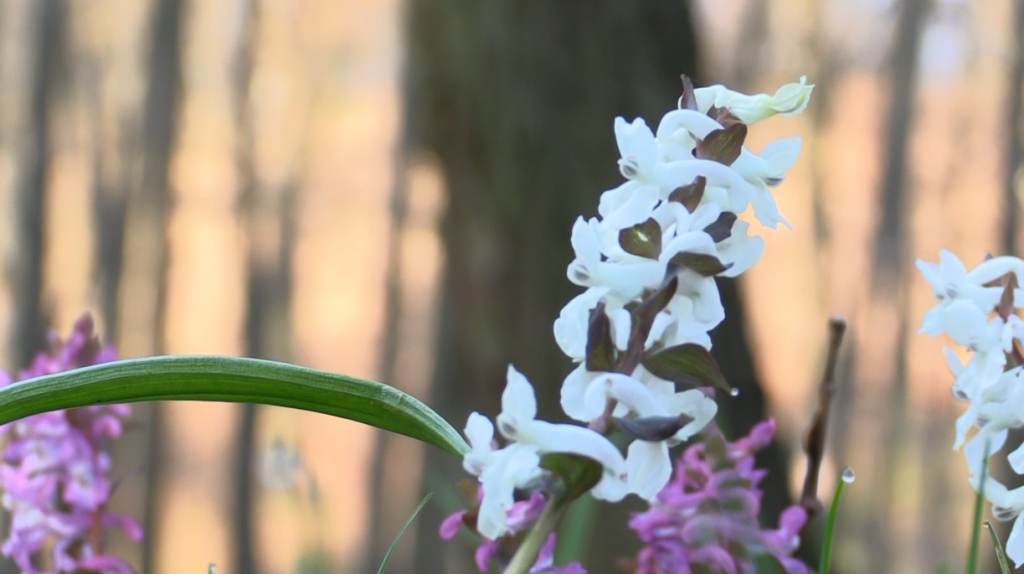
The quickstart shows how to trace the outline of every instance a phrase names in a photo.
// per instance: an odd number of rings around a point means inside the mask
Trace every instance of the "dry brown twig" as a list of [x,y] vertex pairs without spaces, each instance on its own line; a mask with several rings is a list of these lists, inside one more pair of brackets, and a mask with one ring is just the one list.
[[829,320],[829,337],[828,352],[819,390],[819,400],[804,442],[804,449],[808,457],[808,464],[801,496],[800,503],[812,516],[822,511],[823,507],[817,496],[817,489],[821,465],[823,458],[828,422],[829,407],[836,390],[835,374],[839,347],[846,329],[846,321],[840,316],[832,316]]

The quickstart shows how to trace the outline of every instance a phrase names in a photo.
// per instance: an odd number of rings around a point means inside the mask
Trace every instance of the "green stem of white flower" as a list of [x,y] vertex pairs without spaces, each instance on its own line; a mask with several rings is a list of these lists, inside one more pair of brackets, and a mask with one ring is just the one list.
[[977,558],[979,550],[980,540],[980,535],[984,498],[984,488],[988,472],[989,442],[987,439],[985,444],[978,491],[975,502],[972,531],[965,570],[965,574],[975,574],[977,567]]
[[561,517],[568,506],[568,502],[555,494],[549,500],[537,521],[516,552],[508,566],[504,571],[504,574],[527,574],[536,562],[542,548],[551,533],[555,530]]

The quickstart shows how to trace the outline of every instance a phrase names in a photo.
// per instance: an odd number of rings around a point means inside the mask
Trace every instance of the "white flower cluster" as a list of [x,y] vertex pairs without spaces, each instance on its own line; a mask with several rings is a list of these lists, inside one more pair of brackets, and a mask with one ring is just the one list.
[[[602,463],[605,473],[591,492],[597,498],[616,502],[631,493],[650,499],[665,486],[672,472],[668,448],[693,436],[713,419],[718,406],[701,389],[675,390],[678,382],[708,386],[695,365],[710,358],[710,331],[725,318],[714,277],[735,277],[753,265],[763,250],[762,238],[748,236],[749,224],[736,217],[750,205],[756,218],[770,229],[783,222],[769,188],[779,185],[799,154],[800,138],[783,139],[766,146],[758,156],[742,146],[746,125],[777,114],[792,115],[805,109],[813,86],[801,82],[784,86],[773,95],[742,95],[719,86],[693,90],[687,83],[678,108],[664,115],[655,135],[641,118],[629,123],[617,117],[614,126],[621,157],[619,167],[627,182],[602,194],[597,218],[576,220],[570,239],[577,258],[567,267],[569,280],[588,289],[565,305],[553,327],[557,343],[579,366],[565,379],[560,393],[563,412],[588,427],[536,420],[536,400],[531,384],[510,365],[496,429],[509,443],[496,449],[493,424],[479,413],[471,414],[465,430],[473,451],[464,458],[464,469],[479,478],[484,489],[476,529],[493,540],[509,532],[506,522],[516,489],[528,488],[541,478],[540,457],[549,453],[576,454]],[[633,438],[624,456],[602,433],[611,418]],[[686,363],[681,371],[664,365]],[[684,360],[656,360],[657,355]]]
[[[1024,305],[1024,292],[1018,286],[1017,279],[1024,277],[1024,261],[1015,257],[991,257],[969,272],[957,257],[949,251],[941,250],[939,263],[916,262],[917,267],[931,286],[938,304],[924,315],[920,331],[935,336],[943,333],[973,354],[965,366],[949,347],[943,348],[947,363],[955,378],[952,389],[954,397],[969,404],[968,409],[957,419],[954,451],[963,445],[972,485],[979,489],[986,447],[989,455],[999,451],[1004,445],[1009,429],[1024,427],[1024,346],[1024,322],[1014,312]],[[996,518],[1002,520],[1017,519],[1004,550],[1019,568],[1024,562],[1024,488],[1010,490],[990,476],[985,483],[984,495],[992,504]],[[1024,474],[1024,446],[1009,454],[1008,460],[1015,473]],[[974,428],[977,432],[967,441],[967,434]]]

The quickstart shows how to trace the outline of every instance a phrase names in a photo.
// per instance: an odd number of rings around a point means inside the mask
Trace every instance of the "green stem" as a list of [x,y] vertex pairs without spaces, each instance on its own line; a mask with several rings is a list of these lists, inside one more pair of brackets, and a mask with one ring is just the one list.
[[965,571],[966,574],[976,574],[976,565],[980,542],[980,535],[984,497],[984,488],[987,477],[989,452],[989,441],[986,440],[983,457],[978,492],[975,500],[974,513],[970,543]]
[[504,570],[504,574],[526,574],[535,563],[544,544],[555,529],[562,515],[568,506],[567,502],[558,496],[552,496],[535,524],[516,552],[507,568]]
[[846,481],[841,473],[837,483],[836,488],[832,499],[826,521],[822,544],[822,548],[819,566],[819,574],[828,574],[830,562],[832,542],[839,502]]

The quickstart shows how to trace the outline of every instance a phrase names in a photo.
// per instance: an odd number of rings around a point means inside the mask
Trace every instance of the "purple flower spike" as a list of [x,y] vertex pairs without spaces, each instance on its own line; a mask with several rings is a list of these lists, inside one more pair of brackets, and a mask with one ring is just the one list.
[[755,426],[748,436],[731,443],[726,441],[717,428],[708,427],[703,441],[688,447],[677,462],[673,478],[650,503],[649,511],[632,515],[629,525],[646,545],[638,554],[635,564],[635,574],[690,574],[697,569],[723,574],[755,574],[754,558],[767,555],[773,557],[788,574],[808,574],[806,564],[791,556],[800,545],[800,532],[807,520],[807,513],[799,506],[793,506],[782,512],[778,530],[762,530],[757,520],[763,493],[757,486],[767,473],[754,467],[754,454],[771,442],[775,424],[770,419]]
[[[107,475],[111,465],[109,454],[105,451],[107,441],[119,437],[123,431],[123,421],[131,414],[128,405],[103,405],[49,412],[28,417],[0,428],[10,437],[0,467],[0,483],[4,491],[2,502],[11,515],[10,535],[0,548],[5,556],[11,557],[26,574],[55,574],[87,571],[104,574],[131,574],[134,570],[121,559],[101,553],[104,528],[120,528],[134,541],[142,540],[142,527],[130,517],[113,514],[105,510],[113,488]],[[69,338],[63,342],[52,332],[49,337],[49,350],[36,356],[29,368],[19,373],[18,381],[115,360],[114,348],[100,345],[91,316],[86,314],[76,322]],[[11,378],[0,370],[0,386],[11,384]]]

